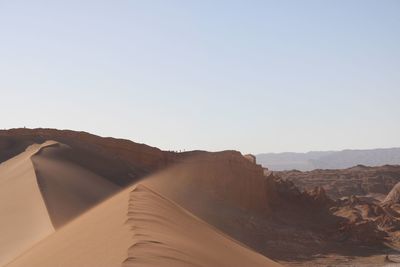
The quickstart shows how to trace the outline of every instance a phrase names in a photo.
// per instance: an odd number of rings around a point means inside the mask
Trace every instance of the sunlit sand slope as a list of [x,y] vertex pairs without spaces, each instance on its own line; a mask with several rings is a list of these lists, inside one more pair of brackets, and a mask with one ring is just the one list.
[[128,189],[119,193],[85,213],[58,230],[53,234],[38,244],[7,266],[34,267],[107,267],[120,266],[127,256],[127,250],[132,243],[132,235],[126,222],[127,218],[127,212],[130,190]]
[[144,186],[139,185],[131,192],[129,202],[128,223],[131,229],[134,241],[128,252],[129,257],[125,261],[123,267],[132,267],[147,266],[151,267],[162,266],[217,266],[221,267],[242,266],[280,266],[280,265],[254,252],[226,236],[208,224],[202,221],[176,204]]
[[278,264],[254,252],[222,234],[169,200],[155,192],[141,185],[136,185],[123,191],[89,211],[65,226],[7,266],[12,267],[22,266],[41,267],[94,266],[98,267],[127,266],[278,266]]
[[39,188],[36,177],[34,168],[30,158],[44,148],[54,145],[54,142],[47,142],[41,145],[32,145],[24,152],[0,165],[0,267],[45,237],[54,232],[54,230]]

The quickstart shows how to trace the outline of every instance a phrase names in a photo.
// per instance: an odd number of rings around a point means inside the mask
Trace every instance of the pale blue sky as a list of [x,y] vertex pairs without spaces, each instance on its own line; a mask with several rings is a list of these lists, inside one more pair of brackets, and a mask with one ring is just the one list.
[[50,127],[88,131],[99,135],[121,137],[167,149],[202,149],[213,150],[236,149],[246,153],[387,147],[400,146],[400,0],[274,1],[35,1],[0,0],[0,127]]

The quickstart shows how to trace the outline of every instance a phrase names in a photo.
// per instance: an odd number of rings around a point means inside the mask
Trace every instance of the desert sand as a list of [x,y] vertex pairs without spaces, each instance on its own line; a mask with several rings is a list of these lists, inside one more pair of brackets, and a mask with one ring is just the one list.
[[8,265],[12,267],[17,266],[100,266],[209,266],[280,266],[280,265],[249,249],[226,236],[169,200],[148,188],[139,184],[125,190],[81,216],[40,243]]
[[226,236],[208,224],[193,215],[170,200],[142,185],[138,185],[131,193],[129,211],[129,218],[128,222],[134,235],[134,243],[128,251],[130,257],[124,262],[123,266],[233,266],[280,266],[280,265],[246,248],[236,241]]
[[37,153],[43,148],[49,146],[54,145],[54,142],[47,142],[41,145],[33,145],[27,148],[27,150],[19,155],[5,162],[0,165],[0,227],[1,231],[0,246],[0,267],[17,256],[40,240],[54,232],[54,229],[52,224],[36,178],[35,171],[32,164],[31,157]]
[[[0,237],[0,266],[212,266],[276,266],[278,261],[288,266],[365,264],[369,262],[376,266],[384,266],[388,263],[398,263],[400,212],[397,186],[388,197],[391,201],[387,203],[369,196],[349,196],[333,200],[321,186],[303,192],[295,183],[266,172],[254,160],[253,156],[244,156],[238,151],[209,152],[201,151],[174,153],[126,140],[99,137],[88,133],[49,129],[16,129],[0,132],[0,197]],[[394,167],[375,168],[377,177],[388,173],[383,171]],[[352,188],[338,184],[339,190]]]
[[120,190],[121,188],[103,177],[77,164],[66,159],[64,156],[70,149],[68,146],[58,143],[50,147],[46,147],[42,149],[31,158],[35,169],[38,183],[54,228],[58,228],[88,209]]
[[[1,192],[0,214],[3,219],[0,223],[2,237],[0,241],[1,255],[0,266],[30,266],[34,267],[59,266],[179,266],[281,266],[257,253],[200,219],[157,191],[165,186],[164,175],[157,175],[136,183],[123,189],[105,178],[85,168],[67,160],[63,155],[69,147],[53,140],[42,144],[35,144],[28,147],[26,151],[0,164]],[[146,183],[147,179],[152,183]]]

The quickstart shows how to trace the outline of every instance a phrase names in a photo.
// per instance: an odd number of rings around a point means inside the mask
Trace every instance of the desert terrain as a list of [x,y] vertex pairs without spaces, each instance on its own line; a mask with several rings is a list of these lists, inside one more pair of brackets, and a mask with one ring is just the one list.
[[[343,183],[336,182],[339,193],[331,190],[329,178],[316,179],[319,175],[266,172],[264,168],[256,163],[255,157],[235,151],[210,152],[198,151],[175,153],[121,139],[105,138],[82,132],[50,129],[13,129],[0,132],[0,214],[2,219],[0,223],[0,266],[175,266],[383,266],[400,263],[398,256],[400,219],[400,188],[396,183],[396,166],[383,166],[365,174],[357,169],[343,170],[348,176],[337,174]],[[377,185],[387,174],[391,174],[382,187]],[[359,187],[369,190],[357,191]]]

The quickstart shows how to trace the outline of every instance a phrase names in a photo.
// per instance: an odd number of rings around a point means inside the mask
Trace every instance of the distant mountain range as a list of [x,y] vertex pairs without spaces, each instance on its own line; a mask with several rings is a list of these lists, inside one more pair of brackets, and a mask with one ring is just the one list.
[[295,153],[291,152],[277,153],[267,153],[256,155],[257,161],[262,166],[274,171],[291,170],[295,169],[302,171],[307,171],[315,169],[343,169],[358,165],[375,166],[379,166],[389,164],[393,165],[400,164],[400,148],[389,148],[385,149],[355,150],[331,151],[316,151],[304,153]]

